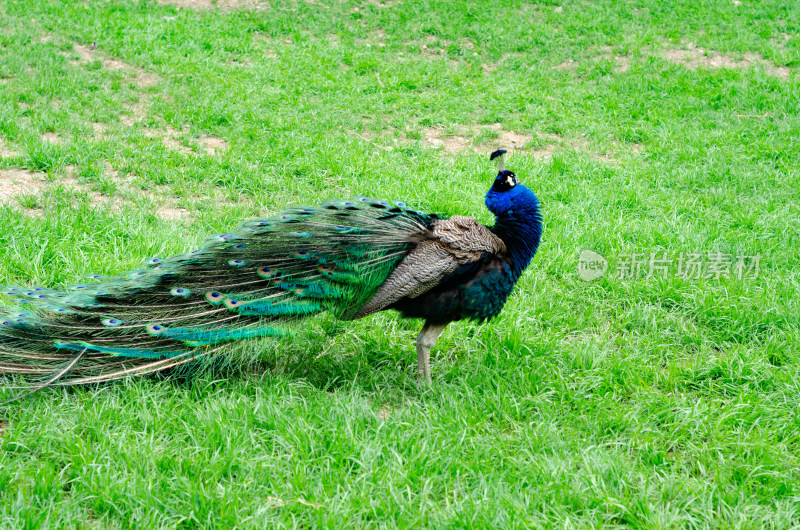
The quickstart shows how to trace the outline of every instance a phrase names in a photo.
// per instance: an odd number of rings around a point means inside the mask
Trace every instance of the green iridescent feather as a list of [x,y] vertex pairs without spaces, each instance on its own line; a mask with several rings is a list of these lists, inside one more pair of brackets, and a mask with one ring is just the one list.
[[201,249],[161,260],[154,257],[138,270],[57,291],[43,288],[7,287],[2,293],[17,300],[22,310],[0,318],[0,373],[20,375],[27,379],[45,379],[59,373],[52,386],[105,381],[169,368],[222,354],[220,346],[228,341],[285,334],[295,321],[326,311],[343,320],[352,319],[437,218],[408,208],[403,204],[358,197],[351,201],[329,201],[317,207],[292,208],[275,217],[250,221],[231,233],[214,236]]

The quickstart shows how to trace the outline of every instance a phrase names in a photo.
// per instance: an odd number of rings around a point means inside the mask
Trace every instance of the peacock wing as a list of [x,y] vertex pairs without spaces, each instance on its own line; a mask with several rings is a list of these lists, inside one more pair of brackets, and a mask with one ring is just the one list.
[[503,254],[506,250],[505,243],[488,228],[472,218],[463,216],[455,216],[447,219],[441,219],[434,221],[426,238],[417,245],[397,266],[386,279],[372,298],[358,310],[355,317],[359,318],[381,310],[391,305],[404,297],[415,298],[435,287],[444,278],[455,271],[459,266],[479,260],[485,254]]

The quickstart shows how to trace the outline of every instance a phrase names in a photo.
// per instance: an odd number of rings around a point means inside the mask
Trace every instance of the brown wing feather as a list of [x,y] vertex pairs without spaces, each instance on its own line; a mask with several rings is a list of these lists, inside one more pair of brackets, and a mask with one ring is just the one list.
[[386,279],[373,298],[358,311],[354,318],[360,318],[381,310],[405,297],[414,298],[435,287],[443,278],[457,269],[460,265],[478,260],[484,253],[497,254],[505,253],[506,247],[502,240],[488,228],[472,218],[463,216],[455,216],[451,218],[439,220],[433,224],[427,238],[420,242]]

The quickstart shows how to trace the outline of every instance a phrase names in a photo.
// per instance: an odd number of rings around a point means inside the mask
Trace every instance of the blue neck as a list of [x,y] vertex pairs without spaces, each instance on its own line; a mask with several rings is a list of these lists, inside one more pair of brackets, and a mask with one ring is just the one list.
[[496,222],[493,230],[506,244],[510,257],[512,269],[516,279],[520,276],[531,260],[539,247],[542,231],[542,219],[537,200],[524,204],[516,204],[514,208],[496,216]]

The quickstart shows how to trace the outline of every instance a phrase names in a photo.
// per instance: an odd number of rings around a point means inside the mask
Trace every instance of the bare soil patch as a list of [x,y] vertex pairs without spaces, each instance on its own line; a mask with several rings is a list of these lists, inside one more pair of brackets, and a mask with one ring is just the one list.
[[163,5],[172,5],[180,8],[197,9],[208,9],[213,7],[213,4],[211,0],[157,0],[157,3]]
[[[183,133],[168,125],[164,130],[150,130],[145,133],[145,135],[152,138],[156,138],[160,137],[163,145],[170,150],[179,152],[186,155],[191,155],[195,152],[190,148],[181,144],[178,137]],[[186,126],[182,132],[188,132]]]
[[[91,204],[108,208],[113,212],[120,212],[122,204],[130,204],[130,202],[124,198],[119,196],[112,197],[91,189],[90,184],[79,181],[75,176],[76,167],[71,165],[66,168],[65,175],[58,180],[58,184],[63,186],[85,194],[89,197]],[[103,175],[110,178],[116,182],[118,179],[118,172],[114,171],[107,165],[103,170]]]
[[139,100],[135,103],[127,103],[123,104],[123,109],[127,113],[120,118],[123,125],[129,127],[142,120],[147,116],[147,108],[149,105],[149,99],[144,95],[140,95]]
[[[400,130],[393,127],[378,134],[364,128],[361,134],[349,130],[348,133],[383,150],[392,150],[399,146],[407,145],[417,139],[430,147],[451,155],[455,155],[465,151],[471,151],[482,154],[501,148],[517,151],[543,160],[551,158],[554,152],[560,148],[576,150],[592,153],[587,141],[568,139],[556,134],[541,132],[526,133],[504,129],[500,123],[493,124],[459,125],[447,129],[440,127],[430,127],[422,129],[419,134],[413,133],[409,130]],[[371,118],[363,118],[364,125],[370,122]],[[599,159],[600,155],[596,153],[592,155]]]
[[584,152],[593,159],[605,162],[613,162],[623,153],[637,153],[643,150],[643,146],[639,144],[630,144],[614,141],[609,149],[602,152],[595,150],[585,138],[567,138],[554,133],[536,132],[528,134],[503,129],[500,123],[485,125],[459,126],[449,132],[441,128],[433,127],[425,129],[422,136],[423,141],[432,147],[440,149],[449,154],[457,154],[465,150],[471,150],[478,153],[485,153],[501,148],[527,154],[541,160],[549,160],[558,149]]
[[682,65],[693,70],[700,68],[717,69],[723,68],[728,69],[743,69],[758,66],[762,67],[769,75],[783,79],[788,79],[791,71],[785,66],[777,66],[763,58],[759,53],[746,53],[739,60],[726,55],[699,47],[691,43],[687,43],[683,49],[665,49],[662,54],[665,59],[673,63]]
[[108,127],[105,123],[93,122],[91,124],[94,139],[108,139]]
[[637,154],[643,151],[645,147],[641,144],[635,143],[621,143],[614,140],[610,149],[600,153],[595,152],[593,153],[588,149],[582,149],[586,152],[589,152],[594,159],[604,162],[611,163],[618,161],[620,159],[620,155],[626,153]]
[[129,199],[139,196],[143,196],[153,202],[155,215],[166,220],[180,220],[188,218],[191,214],[188,210],[178,207],[178,199],[173,195],[171,190],[168,186],[158,185],[143,189],[142,186],[136,184],[136,175],[130,174],[121,175],[108,164],[103,171],[104,175],[115,183],[121,196],[113,199],[112,210],[123,203],[132,203]]
[[26,194],[31,195],[35,195],[39,193],[47,187],[48,183],[43,173],[34,172],[27,170],[15,168],[9,168],[7,169],[0,169],[0,202],[7,203],[17,196]]
[[62,144],[64,140],[57,133],[53,132],[47,132],[41,135],[41,139],[49,143],[56,144]]
[[522,151],[527,151],[535,155],[546,156],[552,152],[544,147],[528,149],[528,144],[541,138],[550,139],[548,135],[543,133],[531,135],[503,129],[500,123],[485,125],[477,125],[469,127],[461,126],[456,128],[457,133],[449,133],[441,128],[433,127],[425,129],[423,135],[423,140],[429,145],[436,148],[441,148],[449,154],[456,154],[468,148],[476,152],[481,152],[502,147]]
[[380,8],[389,8],[397,6],[402,4],[402,2],[394,0],[387,0],[383,1],[375,0],[367,0],[367,4]]
[[96,61],[101,61],[104,68],[111,71],[126,71],[129,81],[139,88],[145,88],[155,84],[160,80],[158,76],[141,68],[124,62],[116,58],[105,56],[97,47],[95,42],[88,46],[75,43],[72,49],[80,59],[69,61],[75,65],[84,65]]
[[113,212],[119,212],[123,205],[133,205],[130,197],[145,196],[154,204],[156,215],[166,220],[180,220],[188,218],[190,214],[188,210],[178,207],[177,200],[166,186],[157,186],[151,190],[137,189],[134,185],[135,175],[120,175],[119,172],[106,165],[102,172],[103,176],[113,181],[119,191],[112,196],[93,190],[88,183],[80,181],[75,175],[76,166],[66,166],[64,175],[53,181],[48,181],[44,173],[15,168],[0,170],[0,203],[11,203],[16,201],[27,215],[41,216],[42,212],[40,208],[24,206],[28,202],[20,202],[17,198],[25,196],[39,196],[52,187],[62,186],[87,195],[91,204],[108,209]]
[[573,70],[577,68],[577,62],[572,59],[567,59],[552,68],[558,70]]
[[496,71],[504,62],[514,55],[510,53],[504,53],[501,57],[497,62],[491,63],[485,63],[481,64],[482,69],[484,73],[488,73]]
[[427,36],[420,45],[418,40],[416,43],[408,43],[413,48],[418,48],[423,56],[430,58],[438,58],[446,55],[445,48],[450,45],[450,41],[432,36]]
[[444,148],[445,151],[451,154],[456,154],[469,146],[471,142],[470,138],[457,135],[448,135],[444,129],[433,127],[425,130],[424,137],[424,141],[431,146],[438,148]]
[[74,65],[83,65],[98,60],[102,61],[103,67],[109,70],[122,70],[130,67],[125,63],[116,59],[104,57],[98,53],[95,44],[88,46],[77,44],[73,45],[73,51],[78,55],[79,59],[71,61]]
[[[186,124],[181,131],[169,126],[162,129],[146,129],[144,133],[146,137],[156,139],[160,138],[164,146],[173,151],[179,152],[185,155],[196,155],[197,151],[193,148],[182,144],[180,141],[180,136],[189,133],[189,128]],[[200,151],[210,156],[221,154],[228,150],[229,144],[223,139],[217,137],[204,135],[190,140],[196,143]]]
[[194,154],[194,151],[190,148],[183,145],[175,138],[169,135],[162,137],[162,142],[164,146],[173,151],[176,151],[188,155]]
[[615,73],[625,73],[629,68],[630,57],[622,55],[615,54],[613,49],[607,46],[601,48],[598,55],[593,59],[598,60],[607,60],[613,62],[615,65],[613,69]]
[[216,154],[225,152],[229,147],[228,143],[224,140],[220,138],[211,136],[203,136],[196,141],[207,154],[212,156]]
[[[767,74],[782,79],[788,79],[791,74],[790,69],[784,66],[777,66],[765,59],[759,53],[746,53],[738,59],[724,54],[699,47],[691,43],[686,43],[680,48],[668,48],[659,52],[651,51],[648,55],[658,55],[670,62],[681,65],[693,70],[700,68],[715,69],[725,68],[730,69],[743,69],[757,66],[763,68]],[[616,54],[611,47],[606,46],[599,49],[591,60],[607,60],[614,63],[613,73],[623,73],[629,71],[631,56]],[[579,62],[571,58],[569,58],[552,67],[555,70],[577,70]],[[484,65],[484,71],[491,71],[495,70],[495,65]]]
[[[373,46],[380,48],[384,48],[386,46],[386,42],[388,35],[384,30],[380,29],[370,32],[367,39],[358,39],[358,44],[370,48]],[[328,35],[327,40],[334,46],[338,46],[338,36],[334,35]]]
[[174,201],[167,201],[157,206],[156,212],[157,216],[165,220],[172,221],[184,220],[190,217],[190,212],[186,209],[175,206]]
[[168,5],[172,5],[179,8],[194,9],[211,9],[215,8],[230,9],[263,10],[269,6],[268,2],[257,0],[165,0],[157,0],[157,4]]
[[153,73],[138,69],[137,68],[135,76],[130,81],[137,87],[141,89],[153,86],[160,80],[159,76]]

